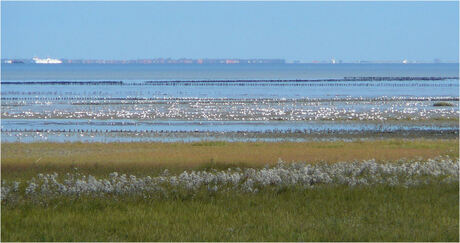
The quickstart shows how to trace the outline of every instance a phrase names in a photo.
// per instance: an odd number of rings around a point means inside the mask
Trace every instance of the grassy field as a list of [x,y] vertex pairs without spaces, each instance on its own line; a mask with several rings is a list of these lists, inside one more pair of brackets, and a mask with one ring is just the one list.
[[388,140],[344,142],[283,142],[275,143],[263,142],[237,143],[223,142],[174,143],[29,143],[4,143],[1,147],[1,161],[2,177],[7,178],[15,178],[32,177],[39,173],[49,173],[53,172],[64,173],[70,171],[75,167],[79,168],[82,172],[96,175],[109,173],[115,171],[139,175],[155,173],[166,168],[173,171],[181,171],[185,169],[222,168],[238,166],[243,167],[261,167],[267,164],[275,164],[280,158],[287,162],[296,161],[306,161],[312,163],[321,161],[330,162],[376,159],[376,161],[420,158],[424,159],[444,155],[448,155],[453,158],[457,158],[459,153],[459,139],[433,140],[427,140],[423,139],[411,140],[392,139]]
[[426,185],[407,189],[400,187],[361,187],[351,189],[346,187],[326,187],[308,190],[288,190],[280,192],[262,192],[255,194],[233,193],[229,194],[221,193],[212,196],[206,195],[193,198],[180,198],[156,200],[147,200],[140,198],[126,198],[121,200],[113,200],[88,198],[72,199],[59,199],[46,205],[26,204],[2,207],[2,241],[450,241],[459,242],[459,218],[458,183],[446,185]]
[[[58,196],[43,200],[27,199],[27,196],[15,203],[2,202],[1,223],[1,241],[8,241],[454,241],[459,242],[459,186],[458,181],[451,183],[430,183],[410,187],[381,185],[367,186],[320,185],[310,189],[291,187],[279,190],[263,189],[257,193],[223,190],[213,193],[205,190],[192,193],[179,193],[164,197],[146,198],[140,195],[92,197],[88,196]],[[74,172],[76,167],[80,173],[105,176],[114,171],[138,175],[156,175],[167,168],[172,174],[191,169],[195,170],[224,169],[228,167],[249,167],[260,168],[267,164],[275,164],[280,157],[285,161],[329,162],[375,159],[379,161],[395,161],[401,159],[424,159],[447,155],[452,158],[458,158],[460,140],[388,140],[345,142],[265,143],[238,143],[216,142],[184,143],[94,143],[33,143],[29,144],[13,143],[3,143],[1,149],[2,180],[13,180],[26,181],[40,173],[59,173]]]

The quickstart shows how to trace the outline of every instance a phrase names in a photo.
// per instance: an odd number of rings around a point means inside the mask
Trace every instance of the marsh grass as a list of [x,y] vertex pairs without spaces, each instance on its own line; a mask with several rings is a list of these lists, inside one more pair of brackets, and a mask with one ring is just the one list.
[[141,197],[130,197],[114,200],[103,198],[85,198],[71,199],[63,197],[40,205],[29,203],[2,206],[2,241],[451,241],[458,242],[459,216],[458,183],[424,185],[410,188],[381,186],[369,187],[330,187],[326,186],[307,190],[296,188],[274,191],[263,191],[257,194],[235,193],[198,194],[192,197],[145,199]]
[[[257,193],[247,193],[243,191],[219,191],[214,193],[201,189],[195,193],[184,192],[148,198],[138,195],[93,197],[83,195],[78,197],[58,196],[39,201],[21,200],[15,203],[2,202],[1,241],[8,241],[452,241],[459,242],[459,182],[441,184],[436,182],[409,187],[380,185],[355,187],[322,185],[308,189],[297,187],[281,187],[277,190],[262,190]],[[40,173],[57,172],[61,174],[78,171],[84,174],[105,175],[113,171],[137,175],[149,175],[162,173],[167,168],[173,173],[189,169],[208,171],[250,167],[256,168],[276,163],[280,157],[287,161],[329,162],[362,160],[375,158],[378,162],[402,159],[431,158],[441,155],[458,158],[459,139],[443,140],[389,140],[344,142],[270,143],[239,143],[217,142],[183,143],[33,143],[29,144],[13,143],[2,143],[2,180],[28,180]]]
[[295,161],[321,162],[333,162],[375,159],[379,161],[389,161],[401,159],[423,159],[446,155],[457,159],[459,151],[459,139],[433,140],[420,139],[414,140],[391,139],[384,140],[345,142],[341,141],[331,142],[279,142],[275,143],[265,142],[210,142],[188,143],[45,143],[3,143],[1,149],[1,160],[2,178],[9,179],[32,177],[39,173],[50,173],[57,172],[61,174],[71,172],[76,168],[83,173],[95,175],[101,175],[116,171],[123,173],[139,175],[154,174],[166,169],[173,171],[180,172],[186,169],[208,169],[212,168],[223,169],[237,167],[262,167],[268,164],[274,165],[280,158],[287,162]]

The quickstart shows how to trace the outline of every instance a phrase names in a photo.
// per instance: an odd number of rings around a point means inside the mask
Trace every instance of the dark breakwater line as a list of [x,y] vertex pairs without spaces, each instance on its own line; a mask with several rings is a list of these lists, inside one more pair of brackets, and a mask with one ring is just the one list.
[[4,85],[124,85],[126,84],[122,81],[2,81],[1,84]]
[[429,84],[425,83],[397,84],[379,83],[377,84],[371,83],[345,83],[347,84],[339,83],[311,83],[314,81],[300,81],[304,83],[285,83],[275,82],[271,83],[249,82],[204,82],[198,81],[176,82],[160,82],[148,83],[144,85],[159,86],[286,86],[321,87],[458,87],[458,84]]
[[166,81],[146,81],[145,84],[156,84],[154,85],[169,83],[174,83],[178,84],[185,83],[293,83],[316,82],[338,82],[351,81],[355,82],[359,81],[361,82],[376,81],[438,81],[460,79],[457,77],[346,77],[338,79],[304,79],[272,80],[194,80],[196,81],[190,80]]
[[[95,101],[153,101],[160,102],[179,101],[188,102],[192,101],[209,102],[250,102],[248,103],[257,102],[326,102],[335,101],[333,102],[350,101],[459,101],[459,97],[386,97],[366,98],[362,97],[338,98],[282,98],[278,99],[262,98],[215,98],[177,97],[150,97],[152,98],[144,97],[1,97],[1,100],[5,101],[44,100],[42,101],[60,100],[64,101],[69,100],[69,101],[73,100],[80,101],[84,100]],[[77,103],[78,105],[85,104],[93,105],[95,103],[89,102]],[[38,95],[40,94],[31,93],[31,95]]]
[[[80,85],[201,85],[256,85],[299,85],[299,83],[335,82],[339,82],[350,81],[354,82],[387,81],[433,81],[454,80],[458,80],[460,77],[343,77],[345,78],[333,79],[281,79],[263,80],[265,79],[257,80],[166,80],[150,81],[136,82],[114,81],[2,81],[1,85]],[[314,84],[305,84],[309,86]],[[288,83],[295,83],[293,84],[286,84]],[[344,84],[347,86],[351,84]]]

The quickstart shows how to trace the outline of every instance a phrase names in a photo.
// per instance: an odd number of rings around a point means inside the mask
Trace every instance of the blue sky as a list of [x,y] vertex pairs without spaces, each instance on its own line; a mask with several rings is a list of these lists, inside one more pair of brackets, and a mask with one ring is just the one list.
[[117,2],[1,2],[1,49],[3,58],[29,58],[35,56],[43,57],[101,59],[129,59],[162,57],[179,58],[282,58],[289,60],[324,60],[332,58],[347,60],[400,60],[406,58],[412,60],[459,60],[459,25],[458,2],[251,2]]

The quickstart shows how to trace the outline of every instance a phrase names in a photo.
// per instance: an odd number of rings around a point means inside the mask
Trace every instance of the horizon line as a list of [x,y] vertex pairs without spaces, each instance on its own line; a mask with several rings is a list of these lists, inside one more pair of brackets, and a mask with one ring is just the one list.
[[[66,61],[68,65],[74,62],[91,62],[87,64],[97,63],[104,64],[117,63],[119,62],[129,64],[134,62],[140,64],[261,64],[276,63],[280,64],[313,63],[330,63],[334,64],[347,63],[401,63],[405,64],[412,63],[459,63],[459,60],[452,60],[439,58],[423,59],[411,59],[407,58],[389,59],[356,59],[334,58],[335,57],[327,58],[290,59],[280,58],[189,58],[185,57],[177,58],[165,57],[143,58],[126,58],[122,59],[92,58],[53,58],[47,55],[43,60],[49,59],[53,60]],[[32,61],[35,59],[43,59],[36,56],[32,57],[26,58],[11,58],[1,57],[2,63],[9,61]]]

